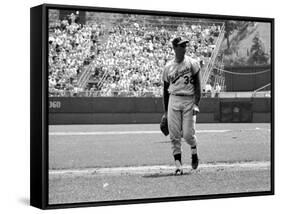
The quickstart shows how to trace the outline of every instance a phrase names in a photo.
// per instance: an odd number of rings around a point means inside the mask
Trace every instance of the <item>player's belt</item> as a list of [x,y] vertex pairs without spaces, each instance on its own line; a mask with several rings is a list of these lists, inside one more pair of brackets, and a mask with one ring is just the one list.
[[189,97],[193,97],[193,95],[191,95],[180,93],[176,93],[178,94],[173,94],[171,95],[178,96],[182,96]]

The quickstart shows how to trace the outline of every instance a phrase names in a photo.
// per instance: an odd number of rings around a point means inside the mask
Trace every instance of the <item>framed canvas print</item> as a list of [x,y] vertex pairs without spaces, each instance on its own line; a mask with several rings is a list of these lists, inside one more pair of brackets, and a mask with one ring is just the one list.
[[270,195],[274,193],[274,19],[270,18],[232,16],[109,8],[45,4],[31,8],[31,138],[30,189],[31,205],[43,209],[159,202],[234,197]]

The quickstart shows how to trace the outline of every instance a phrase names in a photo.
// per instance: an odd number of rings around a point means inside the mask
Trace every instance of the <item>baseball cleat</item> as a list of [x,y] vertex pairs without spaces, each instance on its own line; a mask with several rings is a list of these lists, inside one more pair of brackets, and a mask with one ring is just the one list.
[[183,169],[177,168],[175,171],[174,175],[177,175],[175,176],[179,175],[183,175]]
[[175,175],[183,175],[183,171],[181,162],[178,160],[176,160],[175,163],[176,166]]
[[198,155],[196,154],[192,154],[192,161],[191,166],[192,164],[192,169],[194,169],[194,170],[198,168],[199,162]]

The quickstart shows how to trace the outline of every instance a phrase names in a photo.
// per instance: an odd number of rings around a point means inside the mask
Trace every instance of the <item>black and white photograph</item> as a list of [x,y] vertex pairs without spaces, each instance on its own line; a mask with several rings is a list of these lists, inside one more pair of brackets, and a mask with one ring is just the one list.
[[278,213],[281,196],[281,166],[280,121],[281,63],[280,59],[281,17],[278,1],[213,0],[190,1],[182,0],[164,1],[94,0],[43,0],[11,0],[2,2],[1,19],[1,138],[0,160],[1,166],[1,213],[41,214],[47,212],[65,214],[112,214],[142,214],[147,213],[172,214],[176,213],[201,214],[252,214]]
[[59,205],[104,202],[147,202],[171,200],[185,200],[202,198],[272,194],[273,188],[273,153],[272,80],[273,74],[272,57],[272,21],[255,18],[232,18],[194,14],[125,10],[108,10],[80,9],[76,7],[58,8],[54,6],[47,9],[48,30],[46,44],[48,51],[47,73],[48,89],[48,158],[48,180],[47,192],[49,205]]

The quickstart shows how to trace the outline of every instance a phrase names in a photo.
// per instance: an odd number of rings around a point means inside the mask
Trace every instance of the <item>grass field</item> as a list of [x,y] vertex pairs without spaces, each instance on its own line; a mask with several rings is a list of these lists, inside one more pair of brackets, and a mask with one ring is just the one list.
[[84,202],[170,197],[182,196],[216,194],[247,192],[270,191],[270,124],[197,124],[198,149],[200,161],[199,169],[195,171],[190,168],[190,148],[183,141],[183,154],[184,176],[173,176],[174,165],[169,139],[160,133],[158,124],[135,125],[83,125],[49,126],[49,204]]

